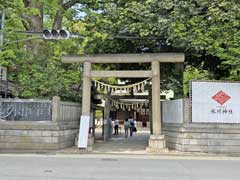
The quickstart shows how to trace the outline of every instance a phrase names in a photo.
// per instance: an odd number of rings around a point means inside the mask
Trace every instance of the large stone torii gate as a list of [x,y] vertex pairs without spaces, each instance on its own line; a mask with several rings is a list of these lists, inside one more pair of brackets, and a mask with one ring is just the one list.
[[[106,54],[98,55],[72,56],[62,56],[62,63],[84,63],[83,80],[82,108],[82,116],[86,116],[90,117],[90,107],[91,85],[91,78],[98,77],[118,77],[133,78],[152,77],[152,121],[153,133],[149,139],[149,144],[147,148],[148,151],[159,152],[166,150],[164,135],[162,133],[161,108],[160,99],[160,63],[179,63],[184,62],[184,53],[144,53],[142,54]],[[151,63],[151,71],[91,71],[91,63],[141,63],[139,62]]]

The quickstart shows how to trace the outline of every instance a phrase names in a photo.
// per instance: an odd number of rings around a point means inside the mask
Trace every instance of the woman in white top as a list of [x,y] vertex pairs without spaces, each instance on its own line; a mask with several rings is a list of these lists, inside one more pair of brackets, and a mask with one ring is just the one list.
[[119,124],[119,120],[117,119],[115,119],[114,124],[114,135],[118,135]]

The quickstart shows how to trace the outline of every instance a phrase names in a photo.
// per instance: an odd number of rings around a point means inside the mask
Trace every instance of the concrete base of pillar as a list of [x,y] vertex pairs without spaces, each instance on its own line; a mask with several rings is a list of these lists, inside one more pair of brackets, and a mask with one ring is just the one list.
[[147,152],[156,153],[168,152],[168,149],[166,147],[166,142],[164,136],[165,135],[150,135],[150,136],[147,149],[146,148]]
[[94,142],[94,136],[91,134],[89,134],[88,139],[88,146],[93,146]]
[[[92,147],[94,144],[94,136],[91,134],[89,134],[88,137],[88,141],[87,148],[83,150],[92,151],[93,148]],[[78,134],[75,139],[75,145],[77,148],[78,144]]]
[[78,144],[78,140],[79,134],[76,134],[75,139],[75,145],[77,148]]

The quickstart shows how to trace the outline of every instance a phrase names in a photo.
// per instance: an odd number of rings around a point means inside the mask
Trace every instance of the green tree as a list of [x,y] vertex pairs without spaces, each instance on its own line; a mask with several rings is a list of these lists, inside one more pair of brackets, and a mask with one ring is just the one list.
[[[123,44],[127,44],[128,52],[167,52],[176,51],[184,52],[186,56],[186,60],[185,65],[194,69],[201,66],[203,71],[208,71],[207,79],[219,79],[238,80],[239,72],[239,43],[240,3],[235,0],[214,0],[210,2],[207,0],[161,0],[135,1],[137,0],[126,1],[122,0],[105,4],[104,10],[100,13],[95,13],[96,18],[90,18],[89,21],[102,25],[98,26],[98,30],[106,34],[145,37],[150,37],[143,41],[137,40],[122,40]],[[192,77],[198,74],[192,72]],[[154,39],[153,37],[159,37]],[[188,74],[190,72],[186,70]]]
[[22,97],[32,98],[41,97],[50,98],[55,95],[58,95],[65,99],[73,99],[77,100],[79,97],[79,91],[75,91],[80,88],[74,87],[74,84],[80,85],[80,73],[78,69],[78,65],[63,65],[60,60],[60,57],[65,53],[75,53],[79,42],[79,40],[72,39],[65,41],[45,41],[39,36],[31,36],[20,33],[19,35],[18,31],[23,31],[42,32],[43,28],[63,28],[70,25],[70,31],[72,27],[72,20],[74,17],[74,11],[72,8],[78,1],[73,0],[65,2],[56,0],[52,1],[41,1],[29,0],[17,1],[17,0],[10,3],[3,3],[1,8],[5,9],[7,13],[7,17],[4,30],[5,38],[5,42],[2,53],[0,51],[0,64],[8,67],[9,75],[9,79],[19,86],[19,96]]
[[[149,0],[145,1],[129,0],[131,1],[121,0],[116,1],[108,0],[104,1],[84,0],[79,1],[75,0],[64,1],[62,0],[42,0],[38,1],[32,0],[27,0],[19,1],[16,0],[9,2],[2,1],[0,7],[6,9],[7,13],[7,17],[5,29],[5,43],[3,51],[0,54],[0,64],[8,66],[10,74],[10,79],[19,85],[20,89],[20,96],[27,97],[50,97],[54,95],[59,95],[67,99],[72,99],[75,94],[71,94],[72,84],[79,84],[79,78],[80,74],[76,67],[79,65],[66,65],[61,63],[60,58],[63,54],[91,54],[114,53],[177,52],[184,52],[186,56],[185,69],[185,81],[192,78],[205,77],[209,79],[221,79],[238,80],[238,76],[240,71],[239,57],[240,57],[239,43],[240,3],[236,0],[214,0],[210,2],[206,0]],[[70,32],[75,32],[84,37],[83,39],[79,38],[62,41],[44,41],[41,39],[36,39],[29,41],[20,41],[26,38],[36,38],[21,34],[17,34],[16,31],[42,31],[43,28],[49,29],[54,28],[67,28]],[[165,76],[164,80],[165,88],[179,90],[181,86],[181,75],[172,64],[167,64],[162,67],[161,71]],[[95,66],[96,69],[102,68],[111,69],[135,69],[133,68],[150,69],[149,65],[143,64],[136,64],[132,66],[118,65],[109,65]],[[125,36],[132,36],[128,38]]]

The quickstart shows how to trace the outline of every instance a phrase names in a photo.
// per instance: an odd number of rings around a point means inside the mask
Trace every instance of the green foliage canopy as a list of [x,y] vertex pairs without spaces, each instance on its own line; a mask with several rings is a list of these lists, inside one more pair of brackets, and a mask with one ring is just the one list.
[[[121,0],[115,1],[107,0],[103,1],[83,0],[82,1],[74,0],[65,1],[61,0],[42,0],[38,1],[32,0],[12,1],[1,1],[0,5],[1,9],[6,8],[7,16],[4,30],[5,36],[5,43],[3,49],[0,53],[0,64],[8,67],[10,76],[10,80],[14,81],[19,87],[20,97],[50,97],[54,95],[59,95],[66,99],[75,99],[78,92],[73,90],[72,86],[80,84],[80,73],[78,69],[78,65],[65,65],[61,63],[60,58],[63,54],[91,54],[114,53],[133,53],[156,52],[184,52],[186,55],[186,63],[185,78],[189,79],[198,77],[203,75],[209,79],[221,79],[238,80],[240,69],[240,50],[239,46],[240,30],[240,3],[236,0],[212,0],[211,2],[207,0],[148,0],[144,1],[130,0]],[[23,39],[34,37],[16,33],[16,31],[41,31],[44,29],[56,28],[66,28],[71,32],[75,32],[85,38],[70,39],[66,41],[44,41],[41,39],[36,39],[29,41],[20,41]],[[167,65],[160,70],[169,78],[164,84],[166,84],[166,88],[179,89],[181,85],[181,76],[173,65]],[[121,69],[132,68],[133,66],[112,65],[108,66],[104,65],[93,68]],[[121,36],[129,36],[142,37],[142,39],[118,38],[119,34]],[[140,63],[133,68],[138,68],[148,69],[150,67]]]

